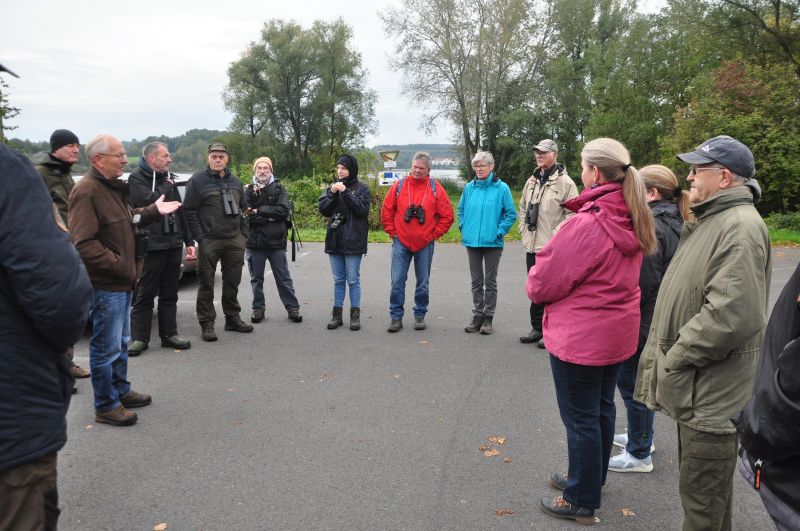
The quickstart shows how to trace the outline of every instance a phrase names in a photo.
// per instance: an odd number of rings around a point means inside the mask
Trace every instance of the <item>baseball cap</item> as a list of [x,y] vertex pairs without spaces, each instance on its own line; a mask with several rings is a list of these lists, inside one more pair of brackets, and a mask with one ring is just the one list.
[[219,142],[214,142],[209,145],[208,150],[209,153],[216,151],[219,152],[223,152],[227,154],[227,149],[225,145],[223,143]]
[[716,162],[724,166],[740,176],[747,179],[752,178],[755,173],[754,159],[751,150],[741,142],[727,135],[719,135],[704,142],[693,151],[688,153],[677,154],[677,158],[687,163],[695,165]]
[[19,78],[19,76],[15,73],[1,64],[0,65],[0,72],[6,72],[17,78]]
[[556,142],[551,139],[544,139],[537,144],[534,148],[535,151],[546,152],[558,152],[558,147]]

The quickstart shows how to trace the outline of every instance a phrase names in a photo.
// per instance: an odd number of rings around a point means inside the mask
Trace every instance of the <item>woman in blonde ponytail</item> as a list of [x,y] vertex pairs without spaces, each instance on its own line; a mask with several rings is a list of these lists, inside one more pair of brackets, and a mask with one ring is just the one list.
[[540,509],[552,517],[572,519],[585,524],[594,523],[594,513],[601,505],[601,487],[605,482],[614,434],[615,418],[614,391],[621,363],[635,354],[638,341],[640,313],[639,273],[643,257],[654,252],[657,246],[653,217],[647,204],[646,187],[638,171],[632,166],[629,153],[621,143],[607,137],[588,142],[582,152],[582,180],[586,190],[563,206],[577,213],[562,225],[556,235],[538,254],[536,263],[531,269],[526,287],[532,302],[546,305],[543,330],[545,347],[549,353],[559,410],[567,432],[569,466],[567,472],[555,472],[549,475],[550,483],[563,491],[563,495],[553,499],[542,497]]

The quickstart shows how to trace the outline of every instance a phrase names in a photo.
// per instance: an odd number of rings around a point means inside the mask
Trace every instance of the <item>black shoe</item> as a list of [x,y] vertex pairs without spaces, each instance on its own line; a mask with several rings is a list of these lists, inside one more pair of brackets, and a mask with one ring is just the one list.
[[424,320],[424,317],[415,317],[414,328],[414,329],[419,331],[421,330],[425,330],[426,328],[426,324]]
[[542,349],[546,349],[545,344],[543,339],[540,339],[537,344],[538,348]]
[[387,330],[390,333],[395,333],[399,331],[399,330],[403,328],[402,319],[392,319],[390,324]]
[[200,323],[202,331],[202,337],[203,341],[210,342],[217,341],[217,336],[214,329],[214,321],[205,321]]
[[233,331],[245,333],[253,332],[253,326],[242,321],[238,315],[233,316],[226,316],[225,331]]
[[471,322],[464,328],[465,332],[470,333],[474,333],[479,331],[483,322],[484,316],[473,316]]
[[543,336],[541,331],[532,328],[530,333],[526,336],[522,336],[519,338],[520,342],[526,344],[535,343],[540,340]]
[[265,318],[265,313],[264,309],[254,309],[251,318],[251,322],[253,323],[257,323],[263,321]]
[[558,472],[554,472],[549,475],[548,481],[550,485],[554,488],[562,491],[566,488],[567,478],[567,473]]
[[542,497],[540,501],[540,509],[549,516],[556,518],[573,520],[577,523],[584,525],[593,525],[595,522],[594,509],[586,508],[573,505],[566,501],[561,495],[553,499],[546,497]]
[[191,345],[190,341],[180,337],[176,334],[171,336],[165,337],[161,339],[161,346],[174,349],[181,350],[189,349]]
[[152,400],[151,396],[147,394],[139,393],[131,389],[128,394],[124,397],[120,397],[120,401],[122,405],[126,408],[134,408],[143,407],[151,404]]
[[489,315],[490,316],[485,316],[482,324],[480,328],[480,334],[485,335],[489,335],[493,333],[493,316]]
[[288,310],[288,319],[295,323],[301,323],[303,319],[302,314],[301,316],[298,309],[291,309],[293,310]]
[[148,342],[140,340],[133,340],[128,346],[128,356],[131,357],[139,356],[143,352],[149,348]]

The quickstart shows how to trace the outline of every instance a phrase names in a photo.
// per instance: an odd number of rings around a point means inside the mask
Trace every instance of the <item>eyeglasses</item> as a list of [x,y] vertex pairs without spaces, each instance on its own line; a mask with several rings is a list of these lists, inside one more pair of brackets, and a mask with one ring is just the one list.
[[695,166],[692,166],[690,170],[690,174],[694,176],[696,173],[704,171],[713,170],[720,170],[725,168],[720,166],[703,167],[699,168]]
[[480,163],[478,164],[473,164],[472,167],[473,169],[477,169],[488,168],[489,166],[488,164]]
[[118,154],[102,153],[97,154],[101,156],[106,156],[115,157],[119,159],[122,159],[127,158],[127,154],[125,153]]

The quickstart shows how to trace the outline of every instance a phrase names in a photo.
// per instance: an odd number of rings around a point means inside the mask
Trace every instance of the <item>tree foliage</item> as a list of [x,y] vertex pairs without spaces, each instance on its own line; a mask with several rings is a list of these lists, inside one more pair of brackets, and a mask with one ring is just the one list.
[[5,131],[16,129],[18,126],[11,126],[7,124],[7,120],[14,118],[19,114],[20,110],[19,108],[12,106],[8,100],[8,84],[0,77],[0,142],[6,142]]

